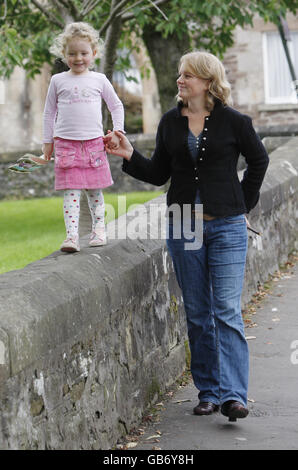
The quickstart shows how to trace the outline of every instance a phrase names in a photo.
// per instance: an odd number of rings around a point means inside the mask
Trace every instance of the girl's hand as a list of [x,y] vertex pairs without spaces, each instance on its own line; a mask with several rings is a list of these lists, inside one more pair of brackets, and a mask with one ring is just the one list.
[[108,144],[110,149],[111,149],[115,150],[119,148],[120,140],[120,138],[116,135],[114,131],[113,132],[109,130],[108,129],[109,140]]
[[49,161],[51,158],[53,151],[53,143],[44,143],[42,147],[43,155],[44,153],[45,160]]
[[[129,161],[131,157],[133,152],[133,148],[129,141],[125,135],[118,131],[115,131],[112,133],[108,130],[108,134],[103,138],[105,146],[106,151],[111,154],[117,155]],[[117,135],[116,136],[119,140],[119,144],[118,148],[113,148],[111,142],[113,137],[112,134],[113,134]]]

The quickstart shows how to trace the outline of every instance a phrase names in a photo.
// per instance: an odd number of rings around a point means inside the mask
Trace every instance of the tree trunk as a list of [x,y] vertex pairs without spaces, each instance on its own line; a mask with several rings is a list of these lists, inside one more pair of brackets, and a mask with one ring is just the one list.
[[177,93],[177,86],[176,82],[178,74],[178,64],[181,56],[190,49],[190,42],[188,34],[186,32],[181,38],[176,34],[170,35],[166,38],[162,37],[161,33],[152,30],[152,25],[146,25],[143,29],[143,39],[146,46],[153,66],[156,74],[160,99],[161,108],[163,113],[165,112],[175,105],[175,97]]
[[107,30],[105,39],[104,50],[103,56],[101,60],[100,69],[107,77],[111,82],[115,63],[117,59],[117,47],[121,34],[121,17],[116,17]]

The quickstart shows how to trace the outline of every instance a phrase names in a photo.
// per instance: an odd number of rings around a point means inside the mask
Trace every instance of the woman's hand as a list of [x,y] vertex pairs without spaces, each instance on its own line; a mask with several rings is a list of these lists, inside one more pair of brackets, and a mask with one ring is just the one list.
[[258,231],[251,227],[251,226],[245,214],[245,218],[246,224],[247,229],[260,236],[261,236],[261,232]]
[[45,160],[49,161],[51,158],[53,151],[53,143],[44,143],[42,147],[43,155],[44,153]]
[[[129,161],[131,157],[133,152],[133,148],[126,136],[122,133],[118,131],[113,131],[113,134],[110,130],[107,135],[103,137],[104,142],[106,151],[110,154],[118,155],[119,156]],[[112,145],[112,134],[116,135],[119,139],[119,144],[118,148],[113,148]]]

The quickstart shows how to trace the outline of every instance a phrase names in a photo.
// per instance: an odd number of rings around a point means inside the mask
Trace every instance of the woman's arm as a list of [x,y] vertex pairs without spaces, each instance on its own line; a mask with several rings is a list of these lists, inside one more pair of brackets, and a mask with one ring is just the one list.
[[161,124],[159,124],[156,139],[156,147],[154,152],[152,158],[147,158],[134,149],[127,138],[123,134],[116,132],[115,133],[120,139],[119,149],[111,149],[108,144],[109,137],[108,135],[104,137],[107,152],[116,155],[121,156],[124,160],[122,168],[124,172],[125,172],[139,180],[155,185],[160,186],[167,182],[171,175],[171,170],[170,157],[165,148],[162,137]]
[[247,209],[247,212],[254,208],[258,201],[259,200],[260,190],[269,162],[269,158],[266,150],[259,137],[256,133],[253,127],[251,118],[245,115],[240,136],[240,152],[245,158],[247,165],[241,184]]

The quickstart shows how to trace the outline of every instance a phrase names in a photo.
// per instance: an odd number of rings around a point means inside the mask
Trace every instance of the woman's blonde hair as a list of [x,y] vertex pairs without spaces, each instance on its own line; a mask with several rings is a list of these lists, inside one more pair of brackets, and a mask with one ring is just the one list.
[[65,29],[55,38],[51,47],[50,48],[50,52],[57,57],[65,61],[65,53],[67,45],[69,41],[75,38],[85,39],[89,41],[93,52],[96,52],[94,58],[100,57],[103,47],[103,42],[100,38],[98,33],[92,26],[87,23],[83,22],[75,22],[66,25]]
[[[214,106],[215,98],[219,99],[224,105],[232,104],[231,91],[231,86],[227,80],[224,67],[220,60],[217,57],[210,53],[201,51],[193,51],[183,55],[179,62],[179,72],[182,66],[183,66],[185,70],[200,78],[205,79],[210,81],[209,88],[206,94],[206,101],[205,105],[207,110],[211,111]],[[187,102],[184,102],[177,94],[177,101],[181,102],[187,107]]]

